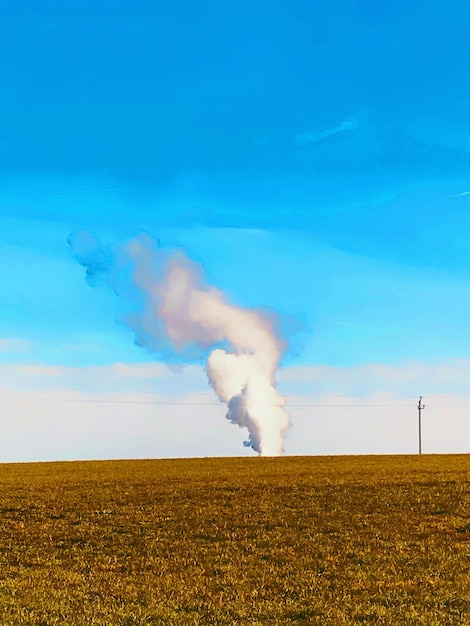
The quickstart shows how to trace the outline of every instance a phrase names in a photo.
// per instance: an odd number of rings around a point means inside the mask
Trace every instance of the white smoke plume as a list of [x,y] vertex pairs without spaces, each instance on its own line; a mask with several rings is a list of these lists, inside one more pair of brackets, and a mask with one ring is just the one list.
[[109,285],[120,295],[139,302],[141,310],[128,316],[125,321],[133,330],[138,344],[152,351],[162,350],[166,346],[171,346],[179,352],[190,356],[193,348],[209,350],[206,365],[208,380],[220,400],[228,405],[227,418],[233,423],[248,429],[249,437],[245,444],[264,456],[275,456],[283,453],[284,434],[290,423],[290,417],[284,407],[285,399],[276,392],[275,375],[285,344],[276,334],[273,320],[265,313],[232,305],[220,290],[205,284],[202,268],[180,251],[165,251],[157,247],[154,240],[147,235],[142,235],[108,254],[90,233],[80,232],[68,239],[77,260],[86,267],[88,280],[93,281],[100,275],[104,275]]

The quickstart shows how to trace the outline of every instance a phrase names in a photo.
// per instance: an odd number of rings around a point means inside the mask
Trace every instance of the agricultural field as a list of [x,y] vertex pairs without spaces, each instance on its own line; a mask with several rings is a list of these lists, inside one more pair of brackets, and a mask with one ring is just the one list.
[[339,626],[357,624],[444,626],[470,623],[470,456],[306,457],[74,462],[0,465],[0,625],[83,626],[297,625]]

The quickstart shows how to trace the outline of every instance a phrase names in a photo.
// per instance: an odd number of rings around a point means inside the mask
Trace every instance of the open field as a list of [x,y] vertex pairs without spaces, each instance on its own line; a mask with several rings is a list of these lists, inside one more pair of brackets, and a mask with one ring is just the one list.
[[0,622],[1,626],[40,625],[82,626],[90,624],[104,626],[240,624],[262,625],[311,624],[338,626],[349,624],[374,624],[439,626],[470,623],[470,456],[386,457],[310,457],[88,462],[0,465]]

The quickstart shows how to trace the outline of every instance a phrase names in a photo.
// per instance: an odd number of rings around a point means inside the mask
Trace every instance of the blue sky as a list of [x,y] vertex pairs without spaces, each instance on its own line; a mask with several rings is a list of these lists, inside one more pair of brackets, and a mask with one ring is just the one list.
[[[209,282],[224,290],[236,304],[277,310],[292,343],[282,368],[311,368],[311,385],[296,391],[311,399],[322,390],[314,381],[320,367],[330,368],[327,390],[355,398],[361,385],[352,389],[345,372],[368,373],[367,367],[401,368],[452,367],[456,377],[470,357],[470,246],[470,70],[468,65],[470,8],[464,1],[350,0],[216,3],[85,0],[32,0],[0,7],[0,47],[2,58],[0,136],[0,362],[18,373],[4,389],[50,390],[52,378],[32,377],[26,367],[58,367],[62,389],[87,391],[94,386],[82,373],[88,368],[160,361],[134,345],[130,331],[115,321],[127,308],[108,290],[88,286],[65,241],[69,233],[86,228],[106,242],[122,242],[141,230],[154,234],[164,247],[182,247],[205,268]],[[425,371],[413,390],[389,385],[385,376],[366,393],[420,394],[467,394],[464,386]],[[286,443],[288,453],[335,453],[331,442],[316,443],[327,424],[319,421],[306,445]],[[192,453],[237,453],[239,441],[235,428],[228,424],[231,449],[221,434],[207,449],[195,448]],[[113,454],[88,447],[86,437],[82,447],[61,452],[60,445],[40,458]],[[180,389],[172,377],[171,393],[207,392],[181,373]],[[177,443],[155,450],[159,456],[191,454]],[[357,451],[382,451],[378,442],[361,447],[359,434]],[[133,456],[140,451],[123,445],[116,454]],[[103,377],[102,390],[112,390],[113,378]],[[462,420],[460,441],[470,434],[469,426]],[[59,414],[54,428],[66,428]],[[146,392],[160,385],[146,381]],[[132,377],[126,383],[130,392],[135,390]],[[15,458],[25,457],[19,446]]]

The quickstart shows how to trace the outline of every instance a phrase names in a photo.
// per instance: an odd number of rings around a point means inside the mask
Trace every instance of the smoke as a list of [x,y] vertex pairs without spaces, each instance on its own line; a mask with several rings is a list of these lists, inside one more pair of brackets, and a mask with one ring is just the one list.
[[134,331],[136,343],[150,351],[164,353],[172,350],[187,358],[196,358],[201,354],[207,354],[206,369],[209,383],[220,400],[228,405],[227,420],[243,428],[248,428],[249,438],[245,443],[261,455],[272,456],[282,454],[284,434],[290,423],[290,418],[284,407],[285,399],[276,392],[275,375],[285,344],[276,334],[274,320],[265,313],[232,305],[223,292],[205,283],[202,267],[190,259],[180,250],[166,251],[156,246],[154,239],[147,235],[142,235],[110,251],[105,250],[94,236],[87,232],[80,232],[67,238],[76,260],[85,267],[88,282],[95,285],[101,277],[119,296],[129,299],[137,310],[125,317],[125,323]]

